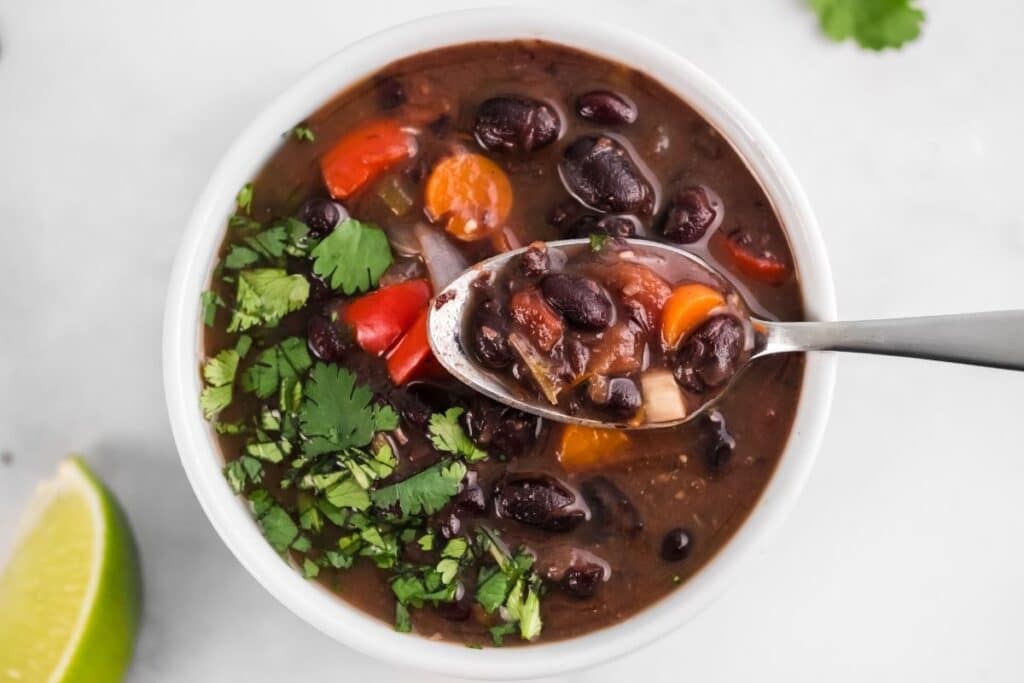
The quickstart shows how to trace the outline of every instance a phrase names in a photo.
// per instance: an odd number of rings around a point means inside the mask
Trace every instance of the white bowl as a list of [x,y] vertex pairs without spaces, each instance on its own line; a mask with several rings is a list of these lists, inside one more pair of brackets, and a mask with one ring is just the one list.
[[243,501],[233,495],[222,474],[222,462],[212,431],[199,410],[200,294],[207,287],[238,187],[249,181],[280,145],[280,135],[339,92],[399,58],[440,47],[467,42],[537,38],[572,46],[643,70],[673,90],[705,116],[732,143],[762,183],[785,227],[803,286],[806,311],[809,319],[835,319],[833,281],[819,229],[796,178],[764,131],[728,94],[684,58],[644,37],[615,27],[537,9],[494,8],[441,14],[393,27],[346,47],[308,73],[267,107],[234,142],[203,191],[186,230],[173,270],[166,305],[163,357],[165,392],[175,441],[192,487],[211,523],[240,562],[266,589],[293,612],[336,640],[371,656],[400,665],[453,675],[509,679],[547,675],[590,666],[634,651],[686,623],[721,592],[757,548],[779,527],[802,488],[815,458],[830,409],[835,370],[834,358],[826,353],[809,355],[793,430],[774,476],[745,523],[712,561],[675,592],[622,623],[570,640],[514,648],[478,650],[395,632],[391,625],[370,617],[307,580],[281,560],[261,534]]

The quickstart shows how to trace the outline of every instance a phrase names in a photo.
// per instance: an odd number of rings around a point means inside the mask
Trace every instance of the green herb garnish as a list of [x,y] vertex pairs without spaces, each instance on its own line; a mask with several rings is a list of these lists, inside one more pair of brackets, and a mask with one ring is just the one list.
[[201,296],[203,321],[205,326],[211,326],[215,323],[216,308],[225,306],[225,302],[216,292],[210,291],[204,291]]
[[398,427],[398,416],[390,406],[380,406],[373,403],[373,394],[367,387],[356,384],[356,378],[351,372],[339,366],[317,363],[313,368],[304,387],[304,399],[300,416],[302,432],[309,439],[304,452],[310,456],[337,451],[350,447],[364,447],[370,442],[377,431],[389,431]]
[[292,134],[296,140],[302,141],[313,142],[315,141],[315,135],[311,129],[305,124],[299,124],[292,129]]
[[442,463],[432,466],[400,482],[374,491],[372,495],[373,504],[380,508],[389,509],[397,503],[404,517],[408,518],[420,514],[434,514],[453,496],[458,493],[459,487],[467,472],[466,466],[460,462]]
[[852,38],[863,48],[879,51],[888,48],[898,48],[918,37],[925,17],[924,12],[917,7],[915,0],[808,0],[810,6],[817,14],[822,31],[835,42]]
[[239,353],[232,349],[221,350],[216,356],[204,362],[202,373],[207,386],[202,391],[200,397],[200,405],[207,419],[211,419],[231,403],[233,394],[233,384],[239,361]]
[[477,446],[468,436],[459,423],[458,419],[465,411],[461,408],[450,408],[444,414],[436,413],[431,416],[429,422],[429,430],[431,442],[437,450],[461,456],[469,462],[475,462],[487,459],[488,453]]
[[297,382],[302,374],[311,367],[312,361],[308,351],[306,341],[297,337],[290,337],[260,353],[254,364],[247,369],[242,378],[242,389],[255,394],[258,398],[268,398],[280,390],[283,382]]
[[350,218],[340,224],[312,250],[311,255],[314,259],[313,271],[330,282],[332,288],[350,295],[356,292],[365,292],[377,285],[380,277],[392,262],[392,252],[386,235],[383,230],[369,223],[363,223]]
[[589,238],[590,248],[595,252],[599,252],[605,245],[609,238],[609,234],[599,233],[590,233]]
[[239,191],[236,197],[236,203],[238,210],[248,214],[251,212],[251,206],[253,198],[254,189],[252,183],[246,183]]
[[227,330],[229,332],[243,331],[259,325],[276,326],[286,314],[297,310],[304,306],[309,294],[309,284],[304,276],[296,274],[289,275],[284,269],[276,268],[241,270],[238,276],[235,306]]

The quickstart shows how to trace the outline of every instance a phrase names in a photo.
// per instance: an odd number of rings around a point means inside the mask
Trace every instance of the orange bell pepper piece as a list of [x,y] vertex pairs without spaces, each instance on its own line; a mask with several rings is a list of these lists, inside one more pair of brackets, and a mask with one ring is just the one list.
[[567,425],[563,431],[556,453],[559,463],[568,472],[588,471],[610,466],[629,459],[628,447],[631,441],[625,432],[613,429],[599,429],[576,425]]

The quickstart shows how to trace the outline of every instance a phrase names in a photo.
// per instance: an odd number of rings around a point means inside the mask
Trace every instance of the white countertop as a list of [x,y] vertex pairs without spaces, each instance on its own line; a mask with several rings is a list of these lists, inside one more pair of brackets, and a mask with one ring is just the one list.
[[[160,329],[166,280],[184,221],[215,162],[248,118],[301,72],[343,44],[391,23],[470,2],[172,2],[0,1],[0,448],[15,458],[0,470],[0,546],[10,540],[12,523],[34,484],[68,451],[83,451],[124,502],[141,545],[147,604],[131,681],[282,681],[401,681],[413,676],[345,649],[290,614],[252,580],[215,536],[185,481],[165,417],[160,374]],[[1024,450],[1014,430],[1020,425],[1024,375],[903,360],[844,356],[840,363],[834,412],[813,477],[782,534],[735,588],[689,625],[648,649],[567,681],[1020,681],[1024,673],[1020,623],[1024,608]],[[873,54],[825,41],[798,0],[609,0],[562,3],[654,36],[685,55],[725,85],[767,128],[801,177],[824,230],[835,273],[841,314],[850,318],[1024,307],[1024,177],[1017,166],[1024,155],[1024,5],[1011,0],[972,3],[924,0],[929,16],[922,39],[901,53]]]

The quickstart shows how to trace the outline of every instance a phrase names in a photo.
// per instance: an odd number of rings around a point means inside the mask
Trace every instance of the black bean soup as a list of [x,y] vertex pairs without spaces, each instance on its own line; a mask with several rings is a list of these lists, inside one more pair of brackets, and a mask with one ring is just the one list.
[[[743,372],[713,410],[678,428],[644,431],[594,430],[545,422],[473,394],[444,373],[426,344],[426,311],[446,283],[481,258],[541,241],[586,236],[593,247],[562,274],[581,281],[534,280],[491,292],[496,308],[479,326],[503,330],[497,337],[480,336],[480,355],[507,353],[509,320],[547,360],[570,363],[583,345],[589,360],[576,366],[571,394],[598,414],[625,414],[643,404],[645,372],[661,369],[663,386],[696,394],[719,381],[734,346],[732,317],[698,297],[685,298],[666,328],[677,281],[655,281],[636,268],[594,268],[595,260],[616,258],[623,236],[668,241],[696,252],[730,278],[717,292],[736,288],[759,316],[792,321],[802,318],[801,295],[786,237],[761,187],[726,141],[678,97],[640,71],[543,41],[468,44],[409,57],[345,91],[291,130],[257,177],[240,190],[209,290],[203,297],[205,361],[200,405],[218,433],[228,484],[247,501],[266,539],[296,570],[399,630],[483,647],[562,639],[618,623],[674,590],[710,560],[742,523],[771,476],[792,427],[804,366],[797,354],[762,359]],[[565,288],[608,294],[610,310],[580,312],[565,297]],[[649,331],[670,329],[670,351],[640,353],[637,339],[661,349]],[[510,306],[520,291],[533,299],[529,306]],[[500,363],[523,363],[516,349]]]

